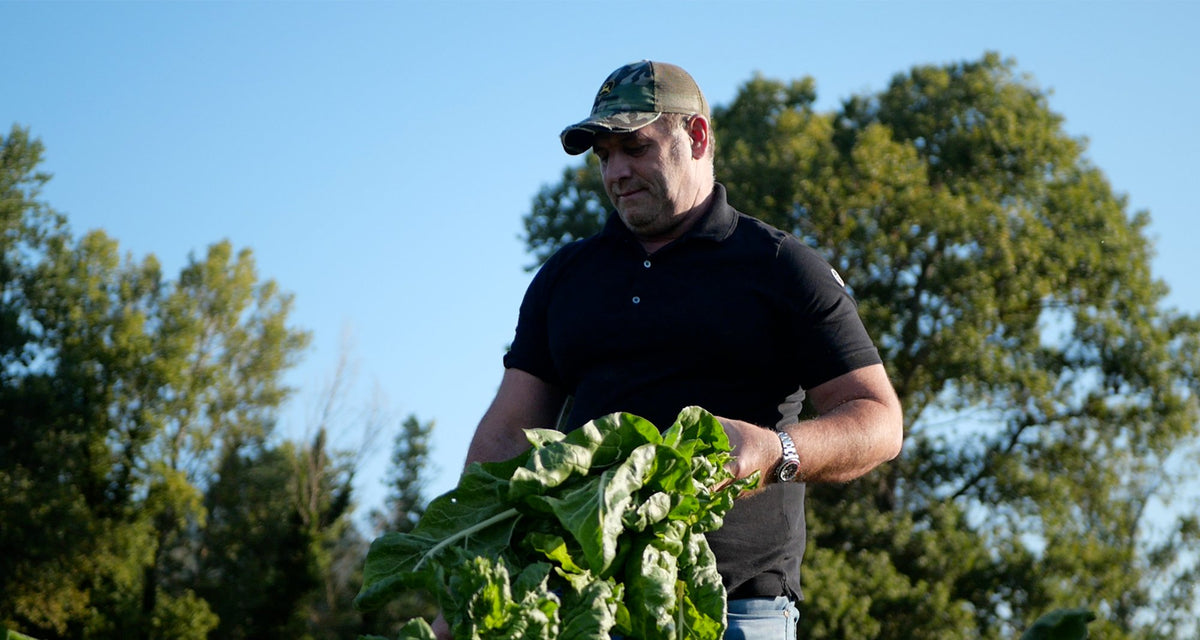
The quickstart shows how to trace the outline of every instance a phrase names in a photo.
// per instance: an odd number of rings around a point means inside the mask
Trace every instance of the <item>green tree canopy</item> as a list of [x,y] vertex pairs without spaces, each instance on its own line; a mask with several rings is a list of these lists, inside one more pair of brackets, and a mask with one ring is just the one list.
[[[103,638],[204,638],[220,622],[211,605],[196,593],[194,550],[210,511],[222,515],[217,524],[228,525],[231,507],[220,502],[222,482],[231,482],[236,462],[263,450],[287,391],[281,377],[307,343],[309,334],[289,326],[292,298],[271,281],[259,281],[250,250],[234,251],[229,241],[214,243],[202,257],[191,256],[176,280],[167,280],[153,255],[139,261],[119,255],[117,242],[99,230],[74,238],[62,218],[40,199],[40,189],[50,177],[38,170],[43,148],[16,126],[0,143],[0,407],[0,622],[40,637]],[[332,486],[305,505],[290,505],[298,524],[284,533],[308,541],[347,510],[348,489]],[[320,442],[301,452],[284,450],[264,462],[325,456]],[[302,565],[318,555],[311,544],[299,545]]]
[[[382,535],[391,532],[410,533],[424,514],[430,498],[425,492],[430,460],[430,440],[435,425],[432,421],[422,422],[414,415],[409,415],[401,423],[393,441],[386,483],[389,489],[382,509],[373,511],[371,517],[376,535]],[[404,592],[381,607],[362,613],[363,631],[385,637],[395,637],[404,624],[415,618],[433,619],[438,613],[437,601],[432,594],[420,589],[412,589]],[[356,583],[359,588],[362,584],[362,569],[360,565]]]
[[[1092,631],[1111,638],[1184,637],[1196,613],[1198,523],[1194,506],[1152,512],[1147,505],[1167,504],[1181,482],[1195,479],[1194,466],[1181,458],[1196,455],[1200,353],[1200,319],[1165,307],[1166,286],[1150,273],[1149,213],[1133,211],[1085,155],[1086,143],[1063,131],[1063,117],[1050,110],[1047,93],[1017,71],[1015,62],[990,53],[975,61],[918,67],[896,75],[881,93],[849,97],[836,112],[817,113],[815,83],[808,78],[785,83],[756,76],[744,84],[731,104],[713,109],[718,175],[735,207],[793,233],[822,251],[851,287],[905,407],[906,441],[902,458],[849,485],[812,487],[809,503],[810,545],[805,558],[803,625],[809,638],[1010,638],[1050,608],[1088,606],[1099,613]],[[590,153],[583,165],[566,169],[560,183],[542,188],[525,220],[528,248],[540,262],[566,243],[599,230],[607,208],[597,163]]]

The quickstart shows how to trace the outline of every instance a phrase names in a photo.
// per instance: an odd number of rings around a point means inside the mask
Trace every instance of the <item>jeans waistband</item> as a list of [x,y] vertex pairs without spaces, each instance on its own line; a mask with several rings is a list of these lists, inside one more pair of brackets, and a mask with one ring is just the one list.
[[757,612],[778,611],[786,610],[793,603],[791,599],[783,596],[778,597],[763,597],[736,599],[729,600],[727,604],[730,613],[748,614]]

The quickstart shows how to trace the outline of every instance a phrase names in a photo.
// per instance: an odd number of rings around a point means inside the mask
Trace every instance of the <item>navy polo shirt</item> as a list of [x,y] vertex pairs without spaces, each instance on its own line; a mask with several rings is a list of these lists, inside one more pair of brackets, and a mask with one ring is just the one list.
[[[682,408],[695,404],[715,414],[773,428],[781,418],[779,405],[798,388],[809,389],[852,370],[881,361],[858,316],[856,305],[829,264],[795,237],[729,207],[724,186],[717,184],[711,209],[682,237],[649,255],[613,212],[601,233],[565,246],[545,263],[533,280],[522,303],[514,342],[504,362],[554,385],[574,398],[567,424],[569,429],[616,411],[630,412],[666,429]],[[760,493],[737,500],[721,529],[707,535],[730,597],[799,596],[799,566],[804,547],[803,484],[772,485]]]

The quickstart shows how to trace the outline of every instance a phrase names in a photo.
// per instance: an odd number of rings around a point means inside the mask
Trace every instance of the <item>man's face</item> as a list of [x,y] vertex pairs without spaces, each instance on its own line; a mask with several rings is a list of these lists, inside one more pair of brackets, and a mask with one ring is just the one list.
[[675,120],[664,118],[633,133],[597,134],[592,148],[600,160],[605,190],[625,225],[642,239],[656,239],[668,235],[683,221],[684,216],[694,205],[696,163],[692,157],[691,140],[683,128],[672,124]]

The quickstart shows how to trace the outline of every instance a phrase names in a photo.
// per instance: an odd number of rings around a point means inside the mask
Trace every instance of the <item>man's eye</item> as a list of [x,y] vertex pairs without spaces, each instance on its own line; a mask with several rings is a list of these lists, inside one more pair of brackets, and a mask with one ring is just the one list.
[[648,145],[638,145],[636,146],[628,147],[625,149],[625,153],[631,156],[639,156],[644,155],[648,148]]

